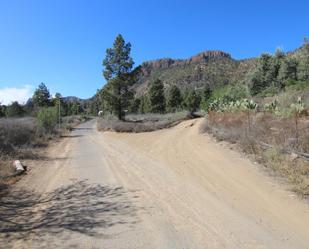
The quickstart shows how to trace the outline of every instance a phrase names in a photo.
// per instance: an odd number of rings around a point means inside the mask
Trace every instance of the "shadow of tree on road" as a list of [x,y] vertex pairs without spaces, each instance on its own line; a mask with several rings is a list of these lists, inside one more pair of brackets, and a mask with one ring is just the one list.
[[71,129],[74,131],[75,130],[82,130],[80,131],[87,130],[85,131],[89,130],[93,130],[93,128],[84,127],[86,128],[79,127],[75,127]]
[[132,203],[128,201],[128,192],[121,187],[102,186],[97,184],[90,184],[85,181],[76,181],[69,185],[57,189],[49,193],[42,195],[26,189],[12,190],[5,196],[0,199],[0,242],[2,238],[7,242],[17,239],[28,240],[30,235],[31,239],[49,234],[59,234],[65,231],[71,231],[91,236],[104,236],[101,228],[106,228],[120,224],[132,225],[138,222],[136,215],[137,208]]

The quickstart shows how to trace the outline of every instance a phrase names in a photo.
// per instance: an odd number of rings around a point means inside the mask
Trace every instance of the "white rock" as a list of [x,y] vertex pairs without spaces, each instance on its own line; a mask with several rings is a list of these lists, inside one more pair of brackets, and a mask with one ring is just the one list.
[[13,165],[15,168],[17,172],[21,172],[25,171],[25,170],[20,161],[19,160],[15,160],[13,163]]

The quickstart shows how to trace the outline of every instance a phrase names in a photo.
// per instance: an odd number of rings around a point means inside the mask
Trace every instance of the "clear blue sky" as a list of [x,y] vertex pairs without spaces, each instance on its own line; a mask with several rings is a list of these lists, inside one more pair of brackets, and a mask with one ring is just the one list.
[[182,58],[188,57],[201,51],[216,49],[230,52],[235,59],[257,56],[262,52],[272,52],[279,46],[288,51],[296,48],[301,45],[304,37],[309,35],[309,1],[261,0],[226,1],[178,0],[129,1],[121,0],[114,1],[94,0],[18,0],[0,0],[0,94],[7,95],[19,89],[26,89],[29,93],[41,82],[45,82],[53,93],[59,92],[66,96],[73,95],[85,98],[91,97],[105,82],[102,76],[102,61],[104,57],[106,48],[110,47],[116,35],[120,32],[128,42],[132,42],[132,55],[137,65],[144,61],[163,57]]

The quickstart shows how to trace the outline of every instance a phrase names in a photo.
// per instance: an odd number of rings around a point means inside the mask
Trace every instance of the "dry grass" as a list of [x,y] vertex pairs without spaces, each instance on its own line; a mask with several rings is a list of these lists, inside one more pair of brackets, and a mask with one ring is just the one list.
[[100,118],[97,123],[97,129],[100,131],[106,131],[108,130],[118,132],[127,132],[136,133],[145,132],[149,132],[162,129],[171,127],[175,125],[184,120],[192,118],[188,113],[184,112],[177,112],[179,113],[159,114],[147,114],[129,115],[126,117],[126,121],[120,121],[114,118],[115,117],[110,117]]
[[62,125],[63,131],[70,131],[75,127],[78,125],[91,119],[92,118],[87,116],[81,115],[75,115],[71,116],[67,116],[62,118]]
[[[38,153],[42,147],[46,147],[51,139],[58,138],[60,134],[58,131],[52,134],[43,132],[37,125],[36,119],[31,117],[26,117],[22,118],[1,118],[0,121],[0,185],[4,182],[11,182],[19,178],[14,175],[14,169],[12,166],[12,160],[21,159],[35,159],[39,158]],[[71,116],[69,117],[64,117],[63,120],[61,133],[63,133],[82,122],[86,121],[88,118],[81,116]],[[9,176],[15,176],[10,180]]]
[[71,130],[75,126],[87,120],[87,117],[79,116],[71,116],[62,118],[62,127],[61,132],[58,131],[52,134],[45,132],[38,128],[35,118],[28,117],[24,118],[4,118],[0,119],[0,151],[1,155],[16,156],[16,153],[19,157],[19,158],[23,156],[23,151],[26,152],[24,156],[29,155],[29,151],[30,149],[46,145],[48,141],[56,137],[59,137],[59,135],[67,130]]
[[44,145],[48,138],[39,133],[37,128],[35,119],[28,117],[26,118],[4,118],[0,119],[0,184],[10,184],[14,182],[20,178],[15,176],[15,171],[12,165],[12,160],[17,159],[25,159],[35,158],[36,155],[33,148]]
[[[308,117],[303,117],[299,120],[298,129],[298,138],[296,135],[295,119],[291,118],[279,118],[267,113],[255,113],[250,115],[250,130],[248,123],[248,117],[246,113],[216,113],[214,112],[209,114],[202,131],[212,133],[218,140],[225,140],[239,145],[245,153],[253,155],[255,160],[278,173],[290,181],[293,185],[294,190],[303,196],[309,195],[309,161],[291,154],[282,152],[293,151],[309,153],[309,121]],[[261,146],[261,142],[272,146],[271,147]]]
[[8,160],[0,160],[0,176],[2,179],[10,176],[14,174],[14,168],[12,166],[11,162]]
[[43,134],[40,134],[36,125],[35,118],[17,118],[15,119],[11,118],[9,119],[0,119],[0,151],[2,155],[15,155],[21,148],[25,148],[25,149],[36,146],[42,143],[45,138],[44,138]]

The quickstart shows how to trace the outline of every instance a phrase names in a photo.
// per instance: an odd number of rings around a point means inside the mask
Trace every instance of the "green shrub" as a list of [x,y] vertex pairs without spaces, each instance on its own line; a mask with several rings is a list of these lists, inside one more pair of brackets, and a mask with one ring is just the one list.
[[242,111],[255,110],[258,108],[258,104],[253,101],[254,100],[242,99],[234,101],[229,101],[225,98],[219,98],[217,99],[216,99],[209,104],[209,110],[219,112],[235,112]]
[[263,107],[264,110],[268,112],[273,113],[278,109],[278,102],[275,98],[275,100],[269,103],[266,103]]
[[262,97],[272,97],[276,95],[280,92],[280,88],[279,90],[278,87],[274,86],[271,86],[267,88],[258,94],[257,95],[257,96]]
[[37,115],[37,119],[38,127],[41,129],[45,132],[49,133],[53,133],[56,131],[56,127],[58,119],[58,112],[56,108],[52,107],[46,107],[40,109]]
[[23,107],[16,101],[14,102],[6,108],[6,113],[7,117],[19,117],[23,115],[24,113]]
[[287,85],[286,86],[287,90],[292,90],[301,91],[309,87],[309,80],[307,81],[289,81]]
[[239,84],[229,85],[227,85],[223,87],[218,88],[214,90],[210,99],[210,102],[216,99],[220,99],[219,98],[223,99],[228,102],[231,101],[235,101],[241,99],[243,99],[249,97],[249,92],[247,86],[240,83]]
[[185,96],[184,99],[184,105],[185,109],[191,113],[189,114],[194,114],[192,113],[196,112],[200,105],[201,99],[201,98],[197,93],[195,90],[189,90]]

